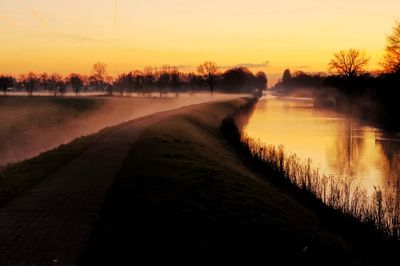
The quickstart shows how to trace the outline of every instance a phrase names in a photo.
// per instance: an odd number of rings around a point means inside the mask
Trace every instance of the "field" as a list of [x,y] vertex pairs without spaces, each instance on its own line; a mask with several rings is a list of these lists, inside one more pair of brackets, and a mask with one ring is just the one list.
[[31,158],[43,152],[54,148],[62,144],[68,143],[76,138],[95,133],[106,127],[113,126],[142,116],[185,106],[235,96],[216,95],[212,98],[207,94],[199,94],[193,97],[183,94],[178,98],[173,97],[159,98],[83,97],[0,97],[0,166]]

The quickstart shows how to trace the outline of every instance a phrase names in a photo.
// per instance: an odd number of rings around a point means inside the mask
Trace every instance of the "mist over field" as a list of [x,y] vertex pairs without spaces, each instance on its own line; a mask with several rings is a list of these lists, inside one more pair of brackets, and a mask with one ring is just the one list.
[[211,97],[208,93],[194,95],[182,94],[177,98],[173,97],[155,98],[89,97],[85,98],[73,97],[67,97],[60,99],[56,99],[48,97],[42,97],[28,98],[22,97],[0,98],[0,113],[0,154],[0,166],[34,157],[43,152],[69,142],[79,137],[95,133],[104,128],[116,125],[134,119],[159,112],[166,111],[190,105],[239,97],[239,95],[231,94],[215,94]]

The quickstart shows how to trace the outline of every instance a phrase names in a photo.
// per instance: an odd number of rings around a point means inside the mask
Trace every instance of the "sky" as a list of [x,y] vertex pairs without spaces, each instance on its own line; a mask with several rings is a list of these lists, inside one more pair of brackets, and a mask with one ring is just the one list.
[[179,66],[182,71],[194,71],[197,65],[205,61],[213,61],[223,68],[239,65],[249,66],[254,71],[262,70],[273,76],[287,68],[309,72],[325,72],[333,53],[341,49],[357,48],[365,50],[371,57],[370,70],[378,69],[385,46],[385,40],[394,25],[395,19],[400,17],[400,0],[249,0],[243,1],[229,0],[48,0],[0,0],[0,73],[15,74],[31,71],[40,72],[58,72],[64,74],[76,72],[89,74],[94,62],[105,62],[111,74],[126,72],[146,66],[161,66],[165,64]]

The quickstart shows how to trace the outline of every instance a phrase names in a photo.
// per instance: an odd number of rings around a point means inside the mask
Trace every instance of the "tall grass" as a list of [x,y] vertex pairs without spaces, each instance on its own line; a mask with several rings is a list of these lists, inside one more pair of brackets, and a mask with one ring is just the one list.
[[[297,157],[296,154],[289,154],[285,152],[283,146],[278,147],[267,145],[259,140],[256,140],[245,134],[241,134],[239,140],[241,149],[251,156],[251,160],[255,161],[259,165],[266,171],[273,173],[275,177],[280,179],[279,181],[287,183],[296,187],[296,189],[320,201],[327,206],[344,214],[352,216],[362,223],[374,225],[379,232],[386,238],[400,240],[400,213],[399,196],[396,188],[382,190],[381,188],[375,187],[372,194],[351,179],[343,177],[329,176],[320,173],[319,170],[313,167],[310,159],[304,161]],[[233,123],[226,120],[224,122],[226,127],[228,123]]]

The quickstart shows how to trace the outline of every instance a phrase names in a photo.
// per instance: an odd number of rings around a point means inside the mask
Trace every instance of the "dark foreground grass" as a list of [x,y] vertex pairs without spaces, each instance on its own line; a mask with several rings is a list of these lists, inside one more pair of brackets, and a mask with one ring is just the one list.
[[167,119],[147,129],[135,145],[107,197],[99,220],[81,262],[82,265],[348,265],[367,264],[368,259],[348,242],[332,231],[316,212],[304,206],[289,193],[269,182],[259,178],[245,167],[236,152],[223,138],[219,129],[221,121],[244,104],[244,99],[227,102],[204,105],[192,112]]
[[45,152],[34,158],[0,168],[0,208],[13,199],[27,192],[36,185],[48,179],[57,170],[68,163],[86,150],[88,147],[96,142],[111,130],[111,128],[106,128],[96,134],[79,138],[66,145],[62,145],[50,151]]

